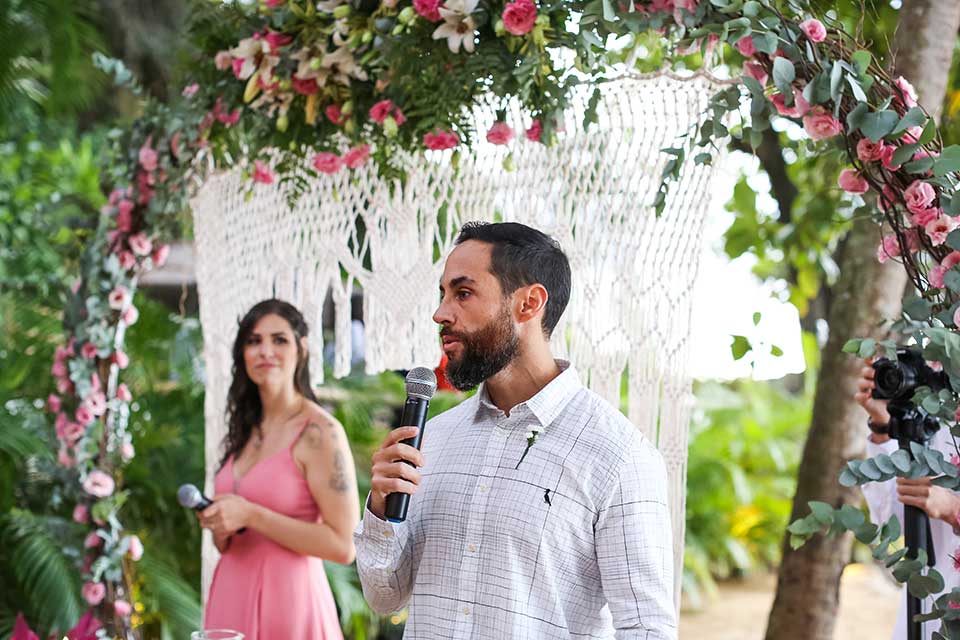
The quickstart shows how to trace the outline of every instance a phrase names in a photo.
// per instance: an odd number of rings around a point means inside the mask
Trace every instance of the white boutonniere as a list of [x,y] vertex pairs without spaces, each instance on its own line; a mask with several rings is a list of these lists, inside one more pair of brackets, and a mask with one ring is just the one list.
[[518,468],[537,439],[543,427],[537,425],[530,428],[531,430],[527,432],[526,437],[527,445],[522,455],[515,468],[516,469]]

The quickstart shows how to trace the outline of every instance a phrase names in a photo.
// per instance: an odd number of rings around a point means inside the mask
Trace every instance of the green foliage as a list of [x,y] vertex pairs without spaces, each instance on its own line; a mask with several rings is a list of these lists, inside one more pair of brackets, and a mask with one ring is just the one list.
[[789,395],[775,384],[744,380],[729,384],[701,383],[696,389],[697,407],[692,424],[687,476],[686,528],[686,549],[684,567],[684,590],[696,605],[704,592],[713,593],[716,579],[737,576],[757,568],[774,566],[779,560],[781,539],[789,517],[802,441],[809,422],[812,405],[812,385],[800,396]]
[[0,571],[5,578],[0,586],[0,635],[6,637],[18,612],[23,612],[44,637],[51,630],[65,631],[73,627],[81,612],[81,604],[79,600],[80,576],[72,560],[64,553],[63,538],[72,525],[60,518],[39,516],[25,510],[14,508],[0,516],[0,543],[5,551],[0,556]]

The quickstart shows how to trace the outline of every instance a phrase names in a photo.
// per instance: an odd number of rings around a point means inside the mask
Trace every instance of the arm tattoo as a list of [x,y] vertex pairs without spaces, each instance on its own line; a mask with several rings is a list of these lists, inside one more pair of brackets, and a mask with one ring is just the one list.
[[334,454],[332,474],[330,478],[330,488],[340,493],[348,492],[349,486],[347,479],[347,472],[343,451],[339,447],[335,449]]

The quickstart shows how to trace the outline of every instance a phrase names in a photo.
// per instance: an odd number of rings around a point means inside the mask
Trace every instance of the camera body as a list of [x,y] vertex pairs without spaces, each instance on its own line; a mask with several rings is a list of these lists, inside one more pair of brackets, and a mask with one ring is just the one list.
[[940,427],[938,419],[912,402],[913,395],[918,387],[928,387],[935,393],[950,387],[948,378],[944,372],[934,370],[923,358],[919,349],[902,347],[897,349],[897,359],[879,358],[872,364],[875,371],[875,386],[871,397],[889,401],[887,409],[890,416],[888,432],[891,438],[898,440],[908,440],[922,443],[928,441]]

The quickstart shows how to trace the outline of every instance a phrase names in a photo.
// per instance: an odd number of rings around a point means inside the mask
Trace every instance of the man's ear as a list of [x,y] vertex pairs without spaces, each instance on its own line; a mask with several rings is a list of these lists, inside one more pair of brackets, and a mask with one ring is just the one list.
[[545,287],[540,284],[534,284],[522,287],[517,291],[517,322],[524,323],[534,319],[539,319],[544,311],[548,300],[548,293]]

